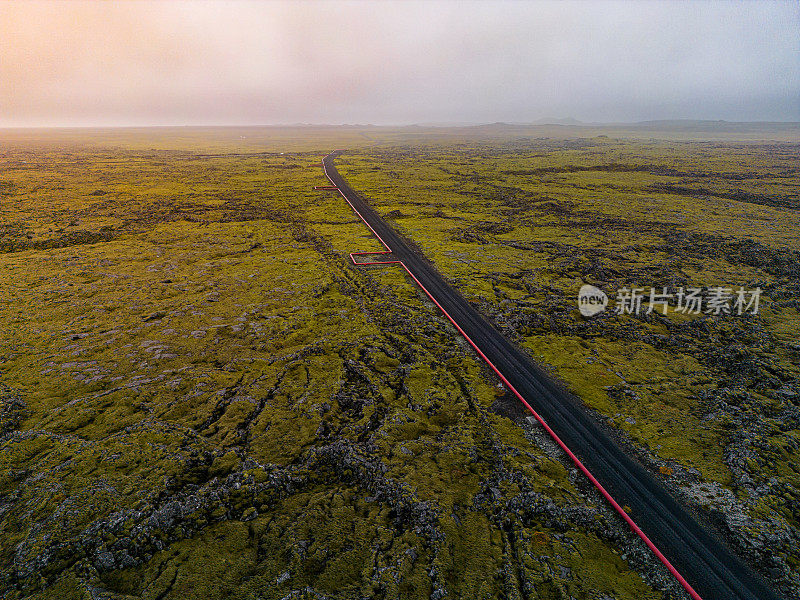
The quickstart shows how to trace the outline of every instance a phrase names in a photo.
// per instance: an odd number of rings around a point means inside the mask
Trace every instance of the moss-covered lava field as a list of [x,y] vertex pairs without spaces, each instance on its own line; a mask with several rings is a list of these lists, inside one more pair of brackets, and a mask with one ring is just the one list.
[[[516,405],[454,330],[396,267],[353,267],[347,253],[381,248],[339,195],[312,188],[326,184],[319,158],[336,147],[348,149],[336,163],[351,185],[421,249],[443,274],[501,330],[568,386],[623,444],[788,598],[800,592],[800,166],[798,140],[744,142],[602,132],[429,130],[364,128],[0,131],[0,599],[112,599],[469,598],[627,600],[684,597],[674,582]],[[580,316],[576,294],[587,283],[614,297],[624,286],[762,288],[759,314],[660,314]]]

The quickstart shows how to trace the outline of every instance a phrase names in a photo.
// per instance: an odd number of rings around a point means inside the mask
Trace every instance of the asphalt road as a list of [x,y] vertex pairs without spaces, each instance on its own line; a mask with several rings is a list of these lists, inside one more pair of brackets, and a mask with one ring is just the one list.
[[391,249],[395,258],[402,261],[408,269],[442,306],[505,377],[521,394],[620,504],[630,507],[630,516],[701,596],[705,600],[779,600],[778,596],[716,537],[704,527],[658,482],[638,463],[628,456],[582,407],[581,402],[556,383],[519,348],[507,340],[442,277],[416,246],[396,232],[351,188],[333,166],[338,152],[327,156],[323,161],[327,175],[364,219]]

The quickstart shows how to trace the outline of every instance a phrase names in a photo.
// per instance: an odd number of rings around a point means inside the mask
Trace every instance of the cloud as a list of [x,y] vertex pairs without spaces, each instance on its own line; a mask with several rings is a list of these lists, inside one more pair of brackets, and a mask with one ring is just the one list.
[[619,121],[659,118],[720,118],[732,120],[800,120],[800,59],[797,31],[800,24],[800,8],[794,2],[295,2],[183,2],[24,2],[0,4],[0,125],[253,124],[308,122],[408,123],[434,121],[530,121],[545,116],[573,116],[583,120]]

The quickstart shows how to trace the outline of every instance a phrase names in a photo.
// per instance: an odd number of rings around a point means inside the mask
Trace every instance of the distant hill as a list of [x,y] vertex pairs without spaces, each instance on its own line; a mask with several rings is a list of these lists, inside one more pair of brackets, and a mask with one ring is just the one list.
[[748,122],[736,122],[721,120],[654,120],[638,122],[631,124],[615,124],[614,126],[630,127],[663,130],[697,131],[720,132],[737,132],[778,130],[782,131],[800,129],[800,122],[768,122],[764,121]]
[[500,122],[480,124],[457,129],[473,134],[494,136],[513,135],[523,136],[529,135],[562,138],[581,137],[591,137],[601,135],[614,137],[647,139],[651,138],[666,139],[722,140],[757,141],[762,140],[800,142],[800,122],[738,122],[719,120],[655,120],[621,123],[585,123],[569,117],[561,119],[553,119],[547,118],[527,123],[514,123]]
[[531,124],[538,125],[559,125],[574,126],[587,125],[587,124],[572,117],[556,118],[549,117],[536,120]]

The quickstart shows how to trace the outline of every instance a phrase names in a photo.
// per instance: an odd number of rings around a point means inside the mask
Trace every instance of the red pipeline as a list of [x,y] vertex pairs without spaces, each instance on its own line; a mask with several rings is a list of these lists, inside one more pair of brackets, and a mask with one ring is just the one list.
[[576,466],[589,480],[611,506],[622,518],[636,535],[640,538],[694,600],[703,600],[700,596],[621,506],[535,410],[482,351],[401,260],[396,260],[369,262],[357,262],[354,256],[391,254],[392,250],[352,204],[342,191],[338,188],[328,174],[323,160],[322,166],[325,174],[333,186],[329,189],[338,191],[350,207],[375,236],[386,250],[378,252],[353,252],[349,254],[354,265],[399,264],[456,329],[497,376],[508,390],[514,394]]

